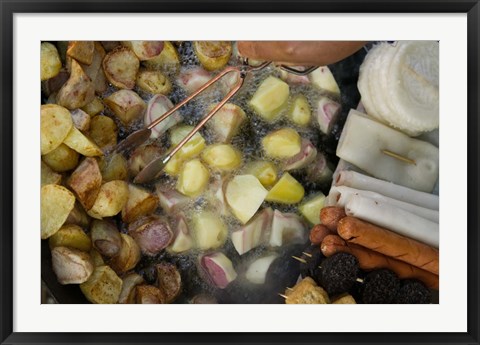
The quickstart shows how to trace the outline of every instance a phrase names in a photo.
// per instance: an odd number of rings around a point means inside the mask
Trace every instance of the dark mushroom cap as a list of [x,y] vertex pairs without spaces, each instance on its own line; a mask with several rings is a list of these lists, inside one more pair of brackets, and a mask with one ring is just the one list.
[[431,303],[432,297],[430,292],[426,286],[421,282],[415,279],[406,279],[401,281],[401,286],[399,290],[395,299],[395,303],[402,304],[427,304]]
[[389,304],[394,303],[395,298],[400,288],[400,281],[394,272],[387,269],[379,269],[370,273],[365,277],[362,294],[363,303],[368,304]]
[[337,253],[323,260],[318,278],[319,285],[325,289],[329,295],[335,295],[347,292],[354,286],[359,273],[358,261],[356,257],[348,253]]

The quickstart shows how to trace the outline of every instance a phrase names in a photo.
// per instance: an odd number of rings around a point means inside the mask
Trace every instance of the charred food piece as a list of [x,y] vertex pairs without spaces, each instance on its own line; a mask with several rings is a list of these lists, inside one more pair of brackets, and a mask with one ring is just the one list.
[[300,262],[300,273],[302,278],[309,277],[315,280],[318,285],[319,283],[318,278],[320,274],[321,269],[320,267],[325,257],[321,251],[318,245],[311,245],[304,249],[300,258],[306,263]]
[[394,303],[396,295],[398,294],[400,287],[400,281],[394,272],[387,269],[379,269],[381,270],[376,270],[370,273],[365,277],[362,292],[362,301],[366,304],[389,304]]
[[426,286],[421,282],[415,279],[406,279],[401,281],[401,286],[397,294],[395,299],[395,303],[400,304],[430,304],[432,297],[430,292]]
[[335,295],[350,291],[355,283],[359,273],[358,261],[356,257],[350,254],[341,252],[333,255],[323,261],[321,267],[320,273],[318,277],[319,285],[323,287],[327,291],[329,295]]
[[175,264],[165,262],[161,262],[155,266],[157,274],[157,286],[165,293],[166,303],[171,303],[178,297],[181,292],[182,288],[182,283],[181,276]]

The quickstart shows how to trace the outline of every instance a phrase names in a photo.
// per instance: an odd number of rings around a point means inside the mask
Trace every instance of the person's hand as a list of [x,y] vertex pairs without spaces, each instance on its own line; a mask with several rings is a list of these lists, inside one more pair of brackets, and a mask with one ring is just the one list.
[[238,48],[240,55],[251,59],[262,60],[291,65],[318,66],[323,66],[337,62],[351,55],[363,47],[367,43],[362,41],[238,41]]

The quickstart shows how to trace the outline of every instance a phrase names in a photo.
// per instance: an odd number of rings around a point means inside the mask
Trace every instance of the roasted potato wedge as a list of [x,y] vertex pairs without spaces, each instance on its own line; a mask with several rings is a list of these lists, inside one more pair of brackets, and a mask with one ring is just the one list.
[[97,97],[95,97],[92,101],[81,108],[84,112],[88,113],[90,116],[94,116],[102,112],[103,112],[104,108],[103,102]]
[[90,238],[83,230],[80,226],[72,224],[62,226],[56,233],[49,238],[49,245],[51,249],[61,246],[64,247],[74,248],[85,252],[89,252],[92,246]]
[[61,106],[52,104],[41,105],[41,115],[40,113],[41,121],[41,154],[43,155],[52,151],[60,145],[66,138],[73,126],[73,123],[70,112],[65,108]]
[[148,60],[160,55],[164,47],[164,41],[143,41],[137,40],[135,41],[123,41],[122,44],[127,47],[133,51],[140,61]]
[[70,77],[58,92],[56,99],[58,104],[72,110],[78,108],[80,108],[91,102],[95,96],[95,90],[94,85],[88,76],[84,72],[81,66],[76,60],[72,60],[71,65],[71,72]]
[[65,172],[75,168],[78,164],[79,156],[77,152],[66,145],[62,144],[55,149],[42,157],[43,161],[52,169],[57,172]]
[[93,246],[101,255],[108,257],[112,257],[116,256],[120,252],[122,244],[120,233],[116,227],[112,222],[104,220],[94,220],[90,229],[90,234]]
[[41,45],[41,80],[43,81],[54,77],[59,74],[62,67],[61,61],[56,47],[52,44],[48,42],[43,42]]
[[166,298],[164,292],[158,288],[152,285],[138,285],[136,287],[135,300],[136,304],[166,304]]
[[140,63],[138,58],[133,51],[126,47],[122,46],[117,48],[106,55],[103,61],[103,70],[108,81],[116,87],[122,89],[133,89],[138,71]]
[[131,236],[125,234],[121,234],[122,240],[122,245],[119,254],[112,258],[109,264],[111,268],[120,274],[128,271],[132,269],[137,265],[140,260],[141,256],[141,252],[140,248],[135,241]]
[[91,139],[103,150],[107,150],[117,145],[117,137],[118,133],[117,126],[113,120],[110,117],[102,115],[97,115],[92,118],[90,124],[90,130],[89,134]]
[[71,111],[72,120],[74,124],[75,127],[82,132],[88,132],[90,126],[90,122],[91,118],[89,114],[84,111],[80,109],[76,109]]
[[90,219],[86,212],[81,204],[77,201],[74,206],[74,207],[68,216],[66,222],[65,220],[65,225],[70,224],[78,225],[79,226],[83,228],[88,228],[90,221]]
[[81,284],[88,280],[94,270],[94,266],[89,254],[89,253],[69,247],[58,246],[53,248],[51,252],[52,256],[52,267],[59,283],[63,285],[70,284]]
[[144,279],[137,273],[129,273],[122,279],[123,281],[122,289],[118,303],[123,304],[131,304],[135,303],[136,290],[136,286],[145,283]]
[[104,99],[105,103],[125,125],[129,124],[133,121],[137,119],[142,117],[146,109],[146,104],[143,100],[138,94],[133,91],[129,90],[121,90],[112,94]]
[[118,153],[114,153],[114,154],[108,157],[104,157],[104,158],[100,160],[99,164],[103,180],[105,182],[116,180],[126,180],[128,176],[127,162],[123,155]]
[[106,183],[102,185],[99,192],[94,204],[91,209],[89,209],[87,213],[92,217],[97,219],[101,219],[104,217],[110,217],[115,215],[120,212],[127,202],[128,198],[128,184],[124,181],[115,180]]
[[143,91],[152,94],[161,94],[166,95],[170,93],[172,89],[172,85],[169,79],[161,72],[157,70],[150,71],[148,70],[140,70],[137,76],[136,83],[139,88]]
[[96,304],[114,304],[118,301],[122,287],[122,281],[112,269],[108,266],[100,266],[95,268],[91,276],[87,281],[80,285],[80,289],[89,301]]
[[91,64],[94,56],[95,46],[94,41],[70,41],[66,52],[67,56],[68,56],[84,64],[89,65]]
[[93,206],[99,193],[102,181],[102,176],[97,162],[95,158],[88,157],[83,160],[71,175],[68,184],[76,194],[78,199],[85,209],[88,210]]
[[65,222],[75,203],[75,198],[74,194],[64,187],[59,185],[51,184],[41,187],[41,238],[44,239],[48,238],[57,232]]
[[64,143],[68,146],[76,151],[81,154],[88,157],[104,155],[103,154],[102,150],[90,139],[83,134],[76,128],[72,127],[67,137],[65,138]]
[[90,64],[85,64],[81,61],[77,59],[76,60],[80,62],[82,62],[82,67],[86,75],[93,81],[95,81],[100,70],[101,72],[102,68],[102,62],[106,54],[104,49],[101,45],[100,43],[96,42],[94,44],[94,50],[92,56],[92,60]]
[[200,62],[205,69],[211,71],[219,69],[224,67],[227,63],[232,53],[232,43],[227,41],[195,41],[194,46],[195,52]]
[[47,164],[42,161],[41,164],[41,185],[54,184],[59,184],[61,183],[62,175],[57,173],[50,168]]
[[145,66],[149,69],[158,70],[172,70],[176,71],[180,65],[180,58],[176,48],[174,47],[172,43],[168,41],[164,41],[164,46],[162,52],[157,56],[153,58],[143,62]]
[[131,184],[128,185],[129,193],[128,200],[123,209],[122,210],[122,220],[127,223],[131,223],[142,216],[147,215],[151,213],[157,208],[159,201],[158,197],[141,188]]

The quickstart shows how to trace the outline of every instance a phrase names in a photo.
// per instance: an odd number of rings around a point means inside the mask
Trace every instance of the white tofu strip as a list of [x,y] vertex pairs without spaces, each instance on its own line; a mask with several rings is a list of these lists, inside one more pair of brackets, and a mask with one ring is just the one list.
[[351,196],[355,195],[359,195],[366,198],[400,208],[407,211],[434,222],[439,223],[439,213],[437,210],[433,210],[419,206],[414,204],[408,203],[382,195],[382,194],[374,192],[356,189],[345,186],[337,186],[332,188],[331,189],[329,195],[331,199],[335,201],[334,206],[338,206],[344,208]]
[[[355,165],[372,176],[424,192],[431,192],[438,178],[439,166],[439,155],[438,148],[431,144],[423,141],[411,138],[400,132],[366,117],[355,110],[351,109],[340,138],[336,153],[341,158]],[[392,154],[403,157],[411,161],[409,162],[393,157]],[[386,155],[386,150],[392,155]]]
[[436,223],[394,206],[357,195],[352,195],[346,203],[345,210],[347,216],[352,216],[366,221],[397,233],[424,243],[436,248],[439,248],[439,224]]
[[439,209],[439,196],[432,194],[418,191],[368,176],[352,171],[341,171],[336,179],[335,184],[337,186],[343,185],[357,189],[373,191],[395,199],[420,206],[426,208],[437,210]]

